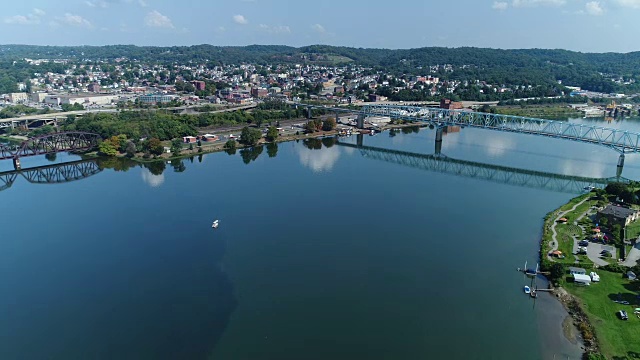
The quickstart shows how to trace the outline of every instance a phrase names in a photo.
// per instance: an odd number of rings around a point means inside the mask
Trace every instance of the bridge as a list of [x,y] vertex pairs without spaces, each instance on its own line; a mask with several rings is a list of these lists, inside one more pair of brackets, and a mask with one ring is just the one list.
[[4,172],[0,172],[0,191],[9,189],[14,183],[19,175],[26,179],[29,183],[36,184],[59,184],[84,179],[97,174],[102,171],[95,160],[81,160],[79,161],[49,165],[20,170]]
[[618,161],[618,173],[621,173],[624,163],[625,153],[640,153],[640,133],[618,129],[559,121],[517,116],[486,113],[463,110],[454,110],[430,107],[395,105],[365,105],[359,110],[348,109],[318,105],[297,104],[293,106],[306,106],[308,111],[307,117],[311,118],[313,109],[320,109],[330,112],[334,112],[337,120],[341,113],[349,112],[358,114],[357,127],[364,128],[365,119],[370,116],[383,117],[427,124],[436,128],[436,145],[442,142],[443,129],[448,126],[455,126],[477,128],[498,131],[533,135],[599,145],[613,149],[620,154]]
[[71,151],[84,151],[89,150],[97,146],[100,136],[94,133],[82,132],[62,132],[60,133],[53,133],[35,137],[24,141],[19,146],[0,145],[0,160],[13,159],[15,169],[20,170],[20,158],[24,157]]
[[357,149],[364,157],[402,165],[427,171],[479,179],[504,184],[566,193],[577,194],[584,192],[586,188],[592,187],[597,188],[603,188],[611,182],[629,182],[629,180],[621,177],[597,178],[574,176],[516,168],[455,159],[439,154],[422,154],[347,143],[338,141],[336,145]]

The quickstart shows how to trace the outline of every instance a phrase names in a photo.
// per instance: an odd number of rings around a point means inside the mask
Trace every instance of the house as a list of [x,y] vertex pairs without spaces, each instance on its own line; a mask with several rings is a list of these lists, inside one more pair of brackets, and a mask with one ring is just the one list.
[[183,137],[183,142],[186,143],[193,143],[197,142],[197,138],[192,136],[187,136]]
[[612,204],[608,204],[605,208],[599,211],[596,218],[599,222],[603,218],[607,218],[610,224],[616,223],[625,226],[634,221],[640,217],[640,211],[617,205]]
[[591,281],[591,277],[589,275],[581,274],[573,274],[574,282],[580,284],[586,285],[590,285]]
[[586,270],[582,268],[573,267],[569,267],[569,270],[570,274],[575,275],[586,275]]

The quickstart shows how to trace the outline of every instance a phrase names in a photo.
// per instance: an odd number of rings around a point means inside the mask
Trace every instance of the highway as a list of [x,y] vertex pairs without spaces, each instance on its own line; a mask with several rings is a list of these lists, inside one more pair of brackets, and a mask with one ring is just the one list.
[[[47,119],[64,118],[70,115],[81,115],[91,113],[115,113],[121,111],[140,111],[149,110],[153,111],[162,110],[177,111],[201,107],[204,105],[192,105],[190,106],[186,106],[170,108],[152,109],[96,109],[61,112],[55,112],[44,114],[23,116],[10,118],[0,119],[0,123],[4,123],[18,121],[40,120]],[[218,110],[203,112],[201,113],[218,113],[251,109],[256,107],[257,103],[250,103],[252,104]]]

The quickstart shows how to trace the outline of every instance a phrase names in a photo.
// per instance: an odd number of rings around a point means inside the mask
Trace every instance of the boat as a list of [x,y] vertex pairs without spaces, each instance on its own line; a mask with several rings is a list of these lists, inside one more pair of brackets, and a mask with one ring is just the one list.
[[530,295],[532,298],[536,298],[537,297],[537,293],[535,289],[533,290],[531,290]]
[[534,277],[537,275],[538,271],[538,266],[537,264],[536,269],[527,268],[527,264],[525,261],[525,265],[524,272],[525,274],[530,277]]
[[525,285],[524,288],[524,293],[526,294],[530,294],[531,292],[531,291],[530,287]]
[[219,220],[215,219],[217,220],[214,220],[212,224],[212,228],[218,228],[219,224]]

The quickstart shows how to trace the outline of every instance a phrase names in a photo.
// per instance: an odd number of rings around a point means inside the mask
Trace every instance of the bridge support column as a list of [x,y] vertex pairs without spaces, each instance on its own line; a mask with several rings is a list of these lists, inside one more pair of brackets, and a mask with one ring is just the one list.
[[362,129],[364,128],[364,118],[365,118],[363,114],[359,114],[357,120],[357,128]]
[[356,142],[358,147],[362,147],[363,145],[364,134],[358,133],[356,135]]
[[14,158],[13,161],[14,169],[17,170],[21,170],[21,166],[20,159],[18,158]]
[[335,113],[335,119],[337,125],[339,122],[339,113],[337,110]]
[[443,127],[438,127],[436,128],[435,145],[435,151],[434,149],[435,155],[440,155],[441,153],[442,143],[443,131]]
[[620,154],[620,156],[618,160],[617,167],[616,176],[619,177],[621,176],[624,164],[625,155],[624,154]]
[[309,107],[307,109],[307,119],[311,119],[312,117],[312,109],[313,108]]

